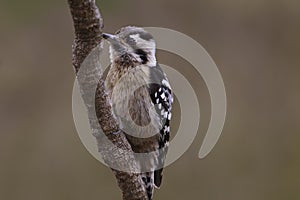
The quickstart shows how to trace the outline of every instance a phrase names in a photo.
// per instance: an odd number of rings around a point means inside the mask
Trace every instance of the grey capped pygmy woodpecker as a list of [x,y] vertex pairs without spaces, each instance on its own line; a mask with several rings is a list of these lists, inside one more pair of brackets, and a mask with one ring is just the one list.
[[110,46],[110,58],[111,64],[105,82],[106,87],[109,93],[112,102],[113,112],[120,125],[121,129],[125,132],[127,138],[132,148],[135,153],[144,153],[155,152],[152,156],[138,162],[141,169],[141,175],[149,200],[152,199],[154,187],[160,188],[162,180],[162,173],[168,147],[170,136],[170,129],[171,111],[173,100],[172,91],[168,79],[156,59],[156,46],[154,37],[142,28],[132,26],[128,26],[121,29],[114,34],[103,34],[103,38],[109,42]]

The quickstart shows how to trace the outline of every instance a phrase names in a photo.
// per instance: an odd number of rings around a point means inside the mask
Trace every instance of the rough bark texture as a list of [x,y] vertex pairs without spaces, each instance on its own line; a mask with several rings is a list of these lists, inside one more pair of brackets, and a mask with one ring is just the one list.
[[[101,69],[93,68],[89,67],[83,72],[80,70],[83,64],[89,66],[95,66],[99,61],[99,57],[101,50],[100,44],[102,39],[102,33],[103,23],[102,18],[94,0],[68,0],[69,5],[74,24],[75,32],[75,38],[73,46],[73,65],[75,70],[83,100],[86,106],[92,131],[98,144],[98,149],[106,163],[110,166],[119,166],[128,165],[136,170],[137,166],[133,154],[127,152],[132,152],[131,147],[123,133],[113,134],[119,131],[119,126],[113,115],[110,100],[105,90],[104,79],[103,80]],[[124,200],[146,200],[148,199],[146,195],[142,180],[138,174],[119,171],[114,169],[112,169],[122,192]],[[103,143],[105,136],[115,145],[107,145]],[[95,83],[97,87],[96,92],[90,89]],[[101,134],[100,125],[104,134]],[[96,108],[96,115],[94,115],[95,111]]]

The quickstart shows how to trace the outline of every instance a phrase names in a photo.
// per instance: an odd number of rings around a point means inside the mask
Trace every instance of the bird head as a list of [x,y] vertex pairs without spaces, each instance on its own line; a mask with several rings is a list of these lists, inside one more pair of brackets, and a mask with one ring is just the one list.
[[109,42],[110,46],[110,58],[112,63],[118,60],[122,60],[126,59],[130,59],[130,61],[136,63],[151,66],[156,66],[155,50],[156,48],[155,42],[153,36],[142,28],[130,26],[122,28],[114,34],[103,33],[103,38]]

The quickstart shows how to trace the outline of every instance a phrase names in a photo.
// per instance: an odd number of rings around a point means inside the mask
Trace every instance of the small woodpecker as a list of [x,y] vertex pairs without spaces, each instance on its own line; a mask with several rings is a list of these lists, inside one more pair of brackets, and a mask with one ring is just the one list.
[[[125,132],[127,138],[132,148],[135,153],[144,153],[155,152],[153,156],[138,162],[142,171],[141,175],[149,200],[152,199],[154,187],[159,188],[162,181],[162,173],[168,147],[170,136],[170,129],[171,111],[173,100],[172,91],[168,79],[162,69],[157,62],[155,54],[156,50],[156,46],[154,38],[142,28],[131,26],[122,28],[114,34],[103,34],[103,38],[109,42],[110,46],[110,58],[111,64],[105,82],[106,87],[109,93],[112,102],[113,112],[120,125],[121,129]],[[147,171],[142,170],[147,168]]]

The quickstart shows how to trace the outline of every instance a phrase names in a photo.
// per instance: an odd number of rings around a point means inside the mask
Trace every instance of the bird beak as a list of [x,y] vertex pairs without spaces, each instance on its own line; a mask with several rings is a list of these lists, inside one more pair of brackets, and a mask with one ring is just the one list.
[[103,39],[107,40],[110,44],[113,49],[119,52],[125,51],[125,48],[120,41],[120,39],[115,35],[104,33],[102,35]]
[[117,37],[116,36],[111,34],[103,33],[102,36],[104,39],[110,42],[117,42]]

